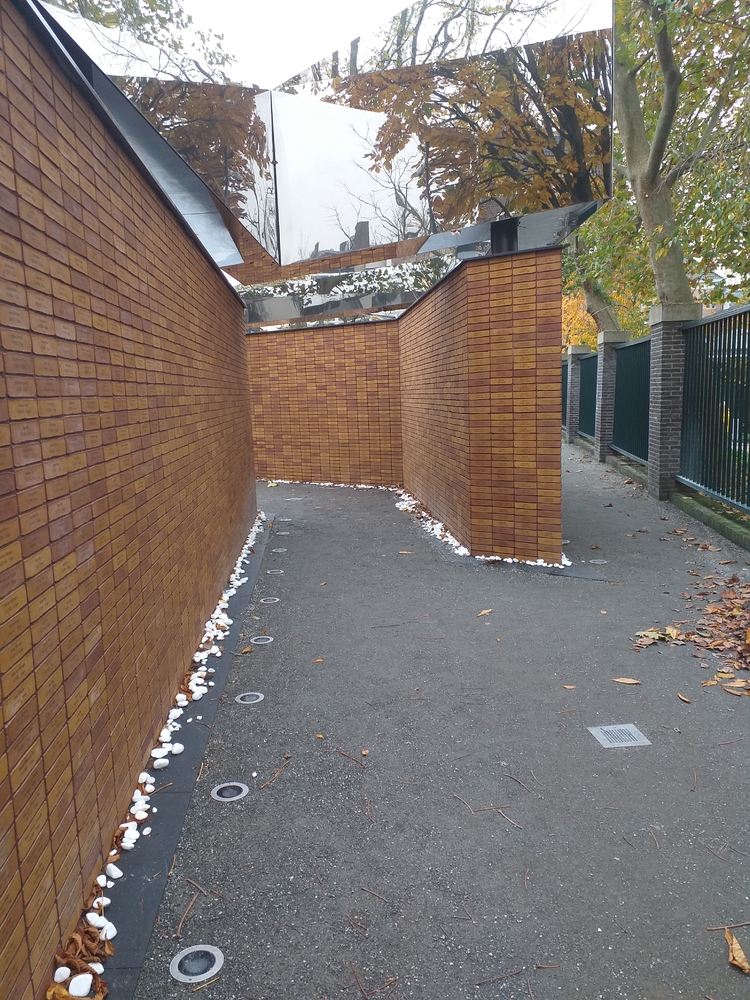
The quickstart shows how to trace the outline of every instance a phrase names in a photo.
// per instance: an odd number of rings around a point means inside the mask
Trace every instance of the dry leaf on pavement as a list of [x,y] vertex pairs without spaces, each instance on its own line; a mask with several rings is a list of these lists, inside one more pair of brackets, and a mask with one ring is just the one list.
[[750,965],[735,935],[727,928],[725,928],[725,939],[729,948],[728,960],[730,964],[734,965],[746,974],[750,974]]
[[692,701],[680,693],[678,691],[678,698],[685,703],[690,704],[691,702]]
[[487,615],[492,612],[492,609],[485,609],[487,610],[483,610],[476,616],[479,617]]
[[614,682],[626,685],[640,685],[642,681],[631,678],[621,677],[612,679]]

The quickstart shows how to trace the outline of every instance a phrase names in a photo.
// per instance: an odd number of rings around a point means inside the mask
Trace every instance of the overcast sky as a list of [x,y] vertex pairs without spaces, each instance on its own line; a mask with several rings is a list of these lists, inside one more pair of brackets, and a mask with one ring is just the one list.
[[389,18],[409,4],[403,0],[375,0],[371,3],[360,0],[238,0],[183,0],[184,10],[193,17],[196,27],[224,34],[224,49],[236,57],[236,64],[229,74],[247,83],[255,83],[263,87],[274,87],[340,47],[345,47],[353,38],[386,24]]

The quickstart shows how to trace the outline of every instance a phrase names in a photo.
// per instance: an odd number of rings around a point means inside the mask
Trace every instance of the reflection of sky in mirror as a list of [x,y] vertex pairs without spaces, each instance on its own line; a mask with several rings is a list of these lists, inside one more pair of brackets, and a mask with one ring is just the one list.
[[[321,102],[309,97],[274,93],[273,97],[282,264],[327,251],[339,252],[342,244],[354,237],[356,224],[361,220],[369,223],[369,242],[373,244],[392,242],[399,235],[389,228],[391,198],[380,176],[370,171],[367,157],[378,130],[386,118],[384,114],[353,109]],[[414,150],[407,150],[402,158],[404,169],[413,169]]]

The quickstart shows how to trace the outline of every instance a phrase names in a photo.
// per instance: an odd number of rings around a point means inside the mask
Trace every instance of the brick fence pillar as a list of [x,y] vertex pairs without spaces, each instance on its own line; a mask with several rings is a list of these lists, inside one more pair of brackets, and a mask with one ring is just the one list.
[[566,443],[571,443],[578,436],[580,393],[580,363],[581,357],[590,354],[590,349],[584,345],[568,345],[567,394],[565,438]]
[[678,472],[680,453],[684,367],[684,335],[681,328],[684,323],[700,318],[702,309],[697,303],[654,306],[650,311],[651,345],[649,430],[648,494],[653,498],[666,501],[674,488],[673,476]]
[[609,451],[613,435],[616,369],[617,357],[616,345],[628,341],[630,336],[622,330],[605,330],[598,333],[598,352],[596,402],[596,417],[594,447],[594,457],[599,462],[604,462]]

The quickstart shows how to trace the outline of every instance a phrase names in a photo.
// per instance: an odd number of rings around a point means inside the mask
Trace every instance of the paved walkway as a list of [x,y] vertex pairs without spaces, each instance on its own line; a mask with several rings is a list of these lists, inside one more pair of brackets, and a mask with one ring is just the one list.
[[[750,702],[699,684],[707,676],[690,645],[633,651],[629,639],[639,629],[687,618],[680,595],[695,573],[747,572],[746,554],[667,504],[660,504],[575,448],[563,449],[566,551],[577,566],[596,580],[456,558],[396,507],[392,492],[299,486],[259,487],[259,502],[274,518],[255,591],[235,642],[241,651],[252,636],[268,632],[275,642],[234,657],[208,743],[136,994],[138,1000],[187,997],[194,988],[171,980],[168,963],[182,946],[207,942],[226,954],[220,978],[200,992],[201,1000],[318,1000],[366,995],[402,1000],[623,998],[641,1000],[683,997],[733,1000],[747,989],[740,972],[727,966],[723,935],[705,928],[748,919],[745,742],[717,745],[745,736]],[[652,746],[604,750],[586,727],[635,722]],[[228,780],[245,782],[251,792],[237,803],[213,801],[210,788]],[[721,552],[700,551],[672,530],[688,525],[697,540],[712,540]],[[260,705],[241,706],[234,696],[250,690],[265,694]],[[621,675],[641,680],[640,687],[611,682]],[[178,941],[173,936],[194,895]]]

